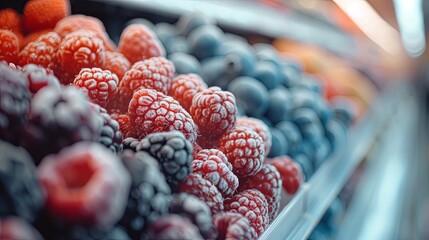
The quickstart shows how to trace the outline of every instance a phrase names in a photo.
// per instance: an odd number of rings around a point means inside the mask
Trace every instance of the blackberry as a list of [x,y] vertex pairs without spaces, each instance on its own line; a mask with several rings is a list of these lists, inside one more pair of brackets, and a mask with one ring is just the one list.
[[118,122],[114,119],[108,114],[106,109],[96,104],[92,103],[91,102],[91,106],[99,113],[103,120],[103,126],[101,130],[101,134],[99,139],[98,142],[99,142],[108,148],[114,153],[118,153],[122,151],[123,147],[122,143],[123,137],[121,131],[120,131]]
[[8,65],[1,63],[0,66],[0,133],[0,139],[10,142],[18,146],[22,133],[22,129],[26,121],[26,114],[30,105],[30,92],[28,88],[28,83],[24,75],[18,70],[10,68]]
[[171,213],[177,214],[188,218],[197,226],[202,236],[206,239],[214,239],[216,234],[212,222],[212,217],[210,209],[206,203],[198,198],[192,195],[185,193],[173,194],[171,201],[169,211]]
[[171,131],[169,132],[162,132],[149,134],[143,139],[137,147],[137,151],[145,151],[158,160],[160,164],[161,170],[164,174],[169,185],[173,191],[177,188],[180,182],[188,176],[191,171],[192,152],[193,150],[192,143],[187,140],[182,132],[176,131]]
[[68,146],[80,141],[98,141],[99,139],[103,124],[103,120],[95,110],[91,106],[88,100],[81,91],[71,86],[64,87],[59,90],[55,87],[47,86],[36,93],[33,97],[29,114],[29,121],[25,128],[24,133],[23,145],[33,157],[37,165],[45,155],[57,152],[64,147]]
[[120,222],[127,230],[127,231],[133,239],[141,239],[141,234],[145,233],[150,224],[164,214],[168,213],[169,200],[170,194],[170,189],[165,180],[164,176],[160,171],[157,161],[146,152],[139,152],[135,153],[130,150],[127,150],[122,153],[122,159],[132,178],[132,184],[127,206],[124,214]]
[[122,141],[123,147],[124,150],[128,149],[134,151],[134,152],[138,151],[136,149],[137,147],[140,142],[141,141],[137,139],[132,137],[128,137],[126,138]]
[[36,168],[30,155],[23,149],[12,145],[6,142],[0,141],[0,218],[12,215],[16,215],[30,222],[33,222],[39,213],[44,204],[44,197],[40,186],[36,177]]

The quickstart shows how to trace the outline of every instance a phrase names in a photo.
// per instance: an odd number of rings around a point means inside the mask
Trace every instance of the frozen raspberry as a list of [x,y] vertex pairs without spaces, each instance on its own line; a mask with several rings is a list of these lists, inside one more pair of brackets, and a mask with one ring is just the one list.
[[32,32],[48,28],[54,28],[58,21],[67,16],[70,15],[70,4],[69,0],[33,0],[26,3],[24,7],[23,14],[24,24],[26,29],[30,32]]
[[130,97],[130,96],[122,91],[120,87],[118,87],[118,92],[108,103],[106,107],[109,113],[113,114],[124,115],[128,113],[128,106],[131,98]]
[[224,210],[223,201],[224,200],[221,194],[215,186],[209,181],[201,177],[199,174],[191,173],[186,179],[181,182],[179,188],[179,192],[184,192],[193,195],[197,197],[206,203],[210,208],[212,215],[213,215]]
[[166,95],[170,89],[172,80],[174,76],[175,69],[172,62],[162,57],[153,57],[155,58],[148,59],[141,61],[136,62],[124,75],[121,81],[119,86],[120,92],[125,98],[125,105],[132,98],[133,93],[141,88],[153,89]]
[[101,131],[100,137],[98,140],[98,142],[110,149],[113,153],[117,153],[122,152],[123,148],[122,141],[123,141],[123,137],[121,132],[119,126],[118,122],[109,115],[105,109],[96,104],[91,103],[91,106],[96,110],[94,111],[98,112],[101,117],[103,121],[103,125]]
[[156,220],[151,226],[149,233],[149,239],[167,240],[172,239],[183,239],[202,240],[203,238],[199,233],[198,228],[188,219],[179,215],[174,214],[170,214],[162,217]]
[[85,96],[77,89],[71,86],[63,87],[59,90],[54,87],[48,86],[43,88],[33,96],[29,113],[29,121],[24,130],[23,146],[29,151],[37,163],[46,155],[57,152],[64,147],[68,146],[80,141],[98,141],[100,136],[103,125],[103,121],[98,112],[93,109]]
[[233,194],[238,187],[239,183],[238,179],[232,171],[232,166],[228,161],[225,155],[220,151],[216,149],[204,149],[197,153],[194,157],[192,163],[192,172],[199,174],[205,179],[209,181],[218,188],[219,192],[225,197]]
[[17,63],[19,50],[20,48],[19,40],[17,36],[14,32],[8,30],[0,29],[0,61],[4,60],[4,61],[8,62]]
[[8,216],[10,217],[2,218],[0,220],[0,239],[9,240],[18,240],[27,239],[38,240],[42,240],[43,238],[40,234],[40,233],[24,220],[20,218],[16,217]]
[[115,51],[116,47],[115,45],[109,37],[106,32],[106,30],[102,22],[98,19],[94,17],[78,14],[74,14],[76,15],[71,15],[64,18],[57,23],[54,29],[60,36],[64,38],[68,34],[80,30],[87,30],[95,32],[96,36],[102,40],[105,46],[106,50],[111,51]]
[[130,125],[130,119],[128,114],[119,114],[113,113],[115,114],[111,114],[112,119],[116,120],[118,122],[119,126],[119,128],[124,138],[130,137],[131,126]]
[[128,113],[130,117],[130,123],[133,128],[133,131],[141,138],[142,138],[151,133],[175,130],[181,131],[185,135],[186,139],[193,143],[195,142],[197,135],[196,126],[192,118],[187,111],[183,109],[177,101],[172,98],[154,90],[148,89],[141,89],[134,93],[133,97],[129,104]]
[[232,165],[233,171],[238,177],[242,177],[249,176],[256,174],[261,168],[264,160],[265,147],[262,138],[256,132],[249,128],[239,126],[227,132],[219,141],[219,150],[223,152],[226,156],[228,160]]
[[297,192],[304,179],[304,176],[301,169],[300,165],[291,160],[288,156],[280,156],[272,159],[268,159],[267,163],[273,165],[279,172],[282,180],[282,184],[283,188],[287,193],[292,195]]
[[192,221],[192,223],[196,225],[204,239],[213,239],[216,233],[214,230],[212,223],[212,216],[209,208],[205,202],[194,196],[186,193],[180,193],[172,195],[169,211],[171,213],[177,214],[186,217]]
[[118,84],[119,80],[117,76],[108,70],[104,70],[100,68],[82,68],[79,73],[75,78],[72,84],[78,88],[87,95],[92,102],[97,104],[104,108],[107,105],[108,101],[114,97],[118,90]]
[[261,170],[254,175],[249,177],[241,178],[240,181],[239,192],[249,189],[255,189],[260,191],[265,197],[267,201],[268,205],[268,212],[270,223],[272,222],[277,215],[279,210],[282,186],[282,180],[279,173],[275,167],[268,164],[264,164]]
[[[201,136],[200,138],[211,139],[218,139],[226,132],[231,129],[236,125],[237,109],[234,96],[229,91],[223,91],[217,87],[212,87],[196,94],[193,99],[190,109],[190,113],[199,129]],[[197,140],[202,147],[212,147],[210,146],[205,146],[204,141]]]
[[272,136],[268,126],[262,121],[256,118],[250,117],[239,117],[237,120],[237,126],[241,126],[248,127],[254,130],[262,139],[264,143],[265,149],[265,156],[268,156],[272,143]]
[[0,189],[0,218],[11,215],[16,215],[30,222],[34,221],[42,208],[44,204],[44,197],[42,190],[36,177],[36,168],[30,155],[23,149],[12,145],[6,142],[0,141],[0,186],[2,186]]
[[261,192],[257,190],[252,189],[241,192],[234,195],[230,198],[225,199],[224,203],[225,211],[228,212],[239,213],[246,217],[249,220],[251,228],[253,228],[258,236],[262,234],[269,223],[268,206],[267,202],[264,196]]
[[123,149],[126,150],[126,149],[131,150],[134,152],[138,151],[137,150],[137,146],[138,146],[140,142],[141,141],[132,137],[128,137],[124,139],[122,143],[123,145]]
[[119,52],[106,51],[106,62],[104,66],[105,69],[110,70],[110,71],[118,76],[118,79],[122,79],[126,71],[128,71],[131,67],[131,65],[127,58],[121,53]]
[[149,134],[143,139],[140,142],[136,149],[138,151],[145,151],[152,155],[160,164],[161,170],[164,174],[169,185],[173,191],[177,189],[178,184],[188,176],[191,171],[192,151],[192,145],[180,131],[170,131],[168,132],[161,132]]
[[13,32],[18,35],[19,34],[23,35],[22,34],[24,33],[23,29],[23,25],[21,17],[17,11],[11,8],[8,8],[0,10],[0,29],[4,29],[9,30]]
[[218,232],[218,238],[216,239],[223,240],[250,239],[254,236],[256,236],[256,232],[251,232],[255,230],[250,227],[250,223],[248,219],[241,214],[237,213],[229,212],[220,213],[216,214],[213,218],[213,223],[216,227]]
[[18,61],[21,66],[31,63],[39,65],[52,70],[56,70],[56,60],[55,55],[57,48],[61,41],[61,39],[57,33],[53,32],[49,32],[38,37],[36,41],[32,42],[27,45],[19,52],[18,57]]
[[198,153],[198,152],[202,150],[202,147],[200,146],[196,143],[194,143],[193,146],[192,159],[195,159],[195,157]]
[[135,62],[147,59],[154,57],[158,57],[165,56],[165,50],[163,46],[159,41],[155,33],[146,26],[142,24],[130,24],[123,30],[119,41],[118,50],[127,57],[131,64],[134,64]]
[[51,86],[55,88],[60,89],[60,83],[58,79],[54,76],[52,71],[40,66],[33,64],[28,64],[24,66],[23,65],[22,71],[27,78],[29,86],[29,90],[34,94],[40,90],[41,89],[47,86]]
[[53,29],[44,29],[39,31],[28,33],[30,34],[25,35],[21,41],[20,39],[20,45],[21,49],[22,49],[30,43],[38,40],[39,37],[43,35],[48,33],[53,32]]
[[160,172],[158,162],[146,152],[139,152],[135,153],[129,150],[123,152],[121,156],[125,166],[131,174],[132,180],[131,190],[128,197],[128,202],[126,210],[120,222],[127,230],[133,239],[141,239],[140,237],[154,221],[164,214],[168,213],[169,201],[171,191],[166,181],[164,175]]
[[120,219],[124,212],[131,183],[130,176],[120,160],[111,152],[97,143],[93,143],[81,142],[62,150],[57,154],[53,154],[43,159],[38,168],[38,176],[43,188],[47,195],[47,207],[52,214],[61,218],[71,223],[76,223],[84,225],[96,225],[102,227],[110,227]]
[[56,75],[63,84],[67,84],[71,83],[82,68],[102,67],[105,63],[105,48],[103,42],[98,38],[94,32],[84,30],[77,31],[65,36],[60,44],[56,53],[57,65],[57,70]]
[[190,108],[192,104],[192,99],[197,93],[207,89],[207,84],[203,81],[199,75],[193,74],[182,74],[184,75],[179,75],[173,79],[171,87],[169,94],[171,96],[179,102],[183,108],[189,112]]
[[21,141],[22,129],[27,120],[27,115],[30,105],[30,93],[28,89],[28,83],[21,71],[11,68],[3,63],[0,63],[0,135],[0,139],[10,142],[17,145]]

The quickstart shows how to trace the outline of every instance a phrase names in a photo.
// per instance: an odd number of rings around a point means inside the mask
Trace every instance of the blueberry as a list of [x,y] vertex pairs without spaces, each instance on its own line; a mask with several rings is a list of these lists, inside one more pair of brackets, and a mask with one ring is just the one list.
[[265,114],[265,116],[269,119],[275,124],[283,120],[287,120],[288,119],[288,115],[292,106],[291,103],[291,96],[287,88],[278,88],[274,89],[269,92],[270,96],[270,104]]
[[237,56],[240,60],[241,64],[241,72],[237,75],[246,76],[253,76],[254,66],[256,62],[256,57],[253,52],[251,48],[246,41],[232,40],[225,40],[218,49],[216,53],[217,56],[222,56],[233,55]]
[[175,36],[167,41],[164,45],[168,55],[176,52],[189,53],[189,48],[188,44],[186,40],[183,36]]
[[149,28],[151,30],[155,32],[156,30],[156,28],[154,24],[150,21],[146,19],[142,18],[135,18],[130,20],[125,24],[125,28],[126,27],[132,24],[142,24]]
[[272,127],[273,127],[273,123],[266,117],[262,115],[261,116],[257,116],[258,119],[264,122],[267,126]]
[[315,148],[314,159],[315,168],[319,168],[323,163],[327,159],[331,152],[331,146],[329,140],[328,140],[325,138],[317,144]]
[[296,163],[300,164],[302,170],[305,177],[306,182],[307,181],[310,179],[314,172],[313,165],[309,158],[304,154],[296,154],[298,155],[294,155],[292,158]]
[[193,56],[188,54],[179,52],[176,52],[169,55],[169,60],[173,62],[175,67],[176,73],[179,74],[185,74],[192,73],[201,74],[201,65],[199,61]]
[[270,130],[272,137],[272,144],[268,157],[273,158],[279,156],[286,155],[286,154],[288,151],[288,143],[286,138],[283,134],[283,133],[278,130],[279,129],[273,128],[271,126]]
[[299,145],[299,151],[298,149],[299,154],[302,154],[306,156],[312,163],[314,169],[315,163],[314,165],[315,148],[313,143],[309,142],[310,141],[303,140],[301,143],[300,147]]
[[253,46],[257,59],[261,61],[268,61],[272,62],[276,64],[279,64],[280,58],[278,51],[270,44],[262,43],[256,43],[258,44],[254,44]]
[[192,12],[181,16],[176,24],[177,29],[180,34],[184,36],[188,36],[189,33],[195,29],[202,26],[215,24],[215,23],[214,19],[210,18],[207,16],[199,12]]
[[340,146],[345,143],[347,135],[346,129],[347,128],[338,121],[333,119],[327,123],[325,133],[327,139],[328,139],[331,144],[333,151],[334,151]]
[[281,70],[279,66],[274,63],[270,61],[258,61],[255,66],[254,75],[254,77],[262,82],[267,88],[268,89],[273,89],[279,87],[281,84]]
[[231,92],[235,95],[237,105],[241,106],[245,109],[246,113],[250,116],[258,116],[263,114],[267,109],[269,105],[270,98],[269,93],[265,86],[257,80],[253,78],[249,77],[240,77],[233,80],[228,86],[227,90]]
[[300,131],[297,126],[293,122],[287,121],[280,121],[274,126],[283,133],[287,139],[289,144],[289,150],[288,155],[291,155],[297,152],[299,149],[300,143],[301,145],[302,137]]
[[172,39],[178,35],[178,33],[174,25],[167,23],[159,23],[155,25],[155,32],[160,41],[166,46],[167,43]]
[[343,123],[347,126],[350,126],[355,118],[357,114],[357,110],[356,106],[353,102],[353,101],[345,97],[337,96],[331,100],[331,104],[333,109],[334,118]]
[[205,59],[214,56],[216,52],[219,47],[224,36],[223,32],[220,28],[215,25],[206,25],[195,29],[190,33],[187,39],[191,52],[199,59]]
[[302,108],[296,110],[292,113],[291,120],[293,122],[297,125],[301,132],[303,139],[307,140],[314,144],[321,140],[324,136],[324,129],[316,113],[312,109],[308,108]]
[[226,88],[229,84],[230,79],[226,77],[225,76],[226,67],[224,58],[220,57],[215,57],[207,59],[206,59],[201,63],[202,67],[201,75],[209,87],[217,85],[218,86],[223,89],[227,89]]
[[315,109],[316,102],[320,100],[321,96],[316,93],[307,89],[303,88],[293,87],[294,88],[290,88],[291,97],[292,101],[292,110],[301,108],[306,107],[310,108]]
[[319,95],[323,95],[324,94],[324,90],[320,82],[316,77],[309,74],[303,74],[300,81],[295,84],[295,87],[302,88],[304,88],[315,92],[319,94]]
[[281,62],[282,68],[282,82],[283,86],[288,87],[288,88],[294,86],[300,81],[302,72],[302,67],[297,62],[292,60],[293,59],[286,59],[288,60],[284,60]]
[[319,100],[315,102],[315,107],[314,105],[317,114],[322,123],[322,124],[326,125],[327,122],[332,118],[333,114],[332,108],[325,98],[319,98]]

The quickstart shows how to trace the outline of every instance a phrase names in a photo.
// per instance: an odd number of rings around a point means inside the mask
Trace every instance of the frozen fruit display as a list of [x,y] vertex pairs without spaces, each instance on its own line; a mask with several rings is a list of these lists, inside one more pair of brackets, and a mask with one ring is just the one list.
[[[83,15],[70,15],[69,2],[62,0],[29,0],[23,17],[12,10],[0,10],[0,150],[7,153],[0,156],[0,213],[0,226],[7,228],[9,236],[31,236],[35,238],[54,239],[256,239],[267,229],[280,210],[282,191],[289,197],[298,192],[301,184],[313,174],[347,137],[347,128],[355,121],[358,110],[352,100],[338,96],[327,99],[324,86],[315,76],[303,72],[303,67],[297,62],[283,58],[270,44],[249,45],[245,38],[223,31],[213,20],[198,13],[183,15],[176,24],[164,23],[153,24],[144,19],[131,20],[118,37],[117,48],[99,19]],[[39,7],[53,5],[45,14]],[[16,229],[22,229],[24,235],[20,235]]]

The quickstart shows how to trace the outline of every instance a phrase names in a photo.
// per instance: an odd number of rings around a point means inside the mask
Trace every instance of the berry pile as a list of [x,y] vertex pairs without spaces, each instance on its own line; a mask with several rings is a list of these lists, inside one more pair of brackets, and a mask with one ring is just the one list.
[[164,23],[152,24],[145,20],[134,20],[124,28],[117,44],[110,39],[102,22],[94,17],[70,14],[70,3],[66,0],[34,0],[27,3],[21,16],[13,9],[0,9],[0,142],[0,172],[0,229],[0,238],[63,239],[257,239],[279,213],[282,190],[289,198],[298,191],[301,183],[312,174],[345,138],[346,129],[354,120],[353,103],[338,97],[331,105],[323,97],[321,84],[302,72],[299,64],[282,59],[270,45],[260,44],[251,46],[240,37],[224,33],[213,21],[199,14],[184,15],[175,25]]

